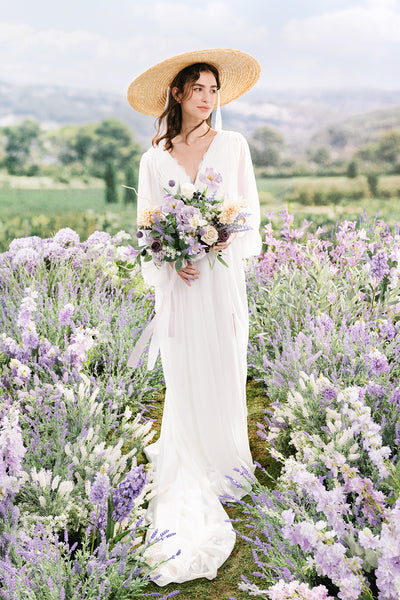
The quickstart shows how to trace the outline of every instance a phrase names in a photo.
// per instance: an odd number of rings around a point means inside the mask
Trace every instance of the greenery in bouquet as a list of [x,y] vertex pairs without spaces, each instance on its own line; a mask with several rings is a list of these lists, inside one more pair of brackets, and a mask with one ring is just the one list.
[[248,230],[246,223],[246,213],[242,210],[247,202],[240,199],[232,200],[218,194],[218,188],[222,180],[221,175],[208,168],[198,179],[207,186],[202,190],[198,189],[190,182],[178,187],[173,179],[169,181],[169,188],[164,196],[163,206],[146,206],[139,211],[137,224],[139,228],[136,235],[142,248],[136,255],[137,259],[143,258],[144,261],[153,261],[158,267],[164,262],[174,262],[177,272],[181,269],[185,261],[192,262],[204,257],[209,251],[214,251],[217,259],[224,265],[228,266],[219,251],[215,250],[216,244],[226,242],[231,234]]

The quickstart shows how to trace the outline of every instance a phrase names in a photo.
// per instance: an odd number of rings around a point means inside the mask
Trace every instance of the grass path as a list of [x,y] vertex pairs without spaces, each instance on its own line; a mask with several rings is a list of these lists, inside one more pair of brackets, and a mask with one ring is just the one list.
[[[231,595],[238,600],[248,600],[248,595],[239,591],[237,587],[241,574],[250,575],[255,568],[250,546],[237,536],[235,547],[231,555],[218,572],[217,578],[211,581],[204,578],[180,584],[170,584],[162,588],[152,583],[145,591],[150,592],[167,593],[177,589],[181,593],[176,597],[180,600],[227,600]],[[270,471],[276,468],[266,449],[265,443],[257,435],[257,422],[263,422],[263,412],[267,405],[267,401],[264,390],[263,385],[250,379],[247,385],[248,425],[250,443],[253,459],[264,466],[270,465]],[[246,529],[240,506],[225,507],[230,519],[240,519],[234,526],[240,531],[245,533]],[[163,405],[163,397],[160,395],[150,416],[156,420],[154,424],[158,436],[161,424]],[[262,474],[256,472],[256,476],[261,480]]]

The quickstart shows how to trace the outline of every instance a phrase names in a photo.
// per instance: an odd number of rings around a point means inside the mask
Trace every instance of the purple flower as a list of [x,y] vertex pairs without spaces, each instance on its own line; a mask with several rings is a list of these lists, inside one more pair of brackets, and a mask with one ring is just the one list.
[[109,493],[111,487],[109,478],[106,473],[99,472],[96,476],[95,480],[92,485],[89,497],[89,500],[96,506],[101,506],[105,504],[107,500]]
[[150,247],[151,251],[155,253],[157,253],[161,251],[162,249],[162,243],[161,239],[157,238],[155,238]]
[[387,373],[389,371],[389,367],[388,362],[386,356],[377,350],[373,349],[368,355],[371,370],[374,375],[378,375],[383,373]]
[[140,230],[139,229],[136,233],[136,237],[139,239],[143,237],[143,232]]
[[86,245],[90,245],[97,244],[107,245],[111,240],[111,237],[109,233],[101,231],[95,231],[94,233],[89,236],[86,242]]
[[371,267],[370,274],[374,277],[379,281],[380,281],[388,274],[389,270],[386,254],[383,250],[376,252],[371,261]]
[[56,233],[53,239],[55,242],[65,247],[72,245],[78,245],[80,240],[78,233],[67,227],[60,230]]
[[218,242],[225,242],[229,239],[230,235],[227,229],[223,228],[225,229],[220,229],[218,232]]
[[39,338],[37,333],[36,330],[33,330],[27,329],[22,332],[21,338],[22,336],[22,341],[25,347],[29,348],[36,349],[39,344]]
[[176,214],[176,218],[178,225],[180,224],[185,232],[189,232],[197,228],[191,225],[189,221],[196,217],[200,220],[203,220],[200,210],[192,206],[183,205],[183,207]]
[[326,389],[322,390],[321,394],[324,399],[325,400],[329,402],[335,400],[337,396],[337,391],[333,388],[324,388]]
[[60,310],[58,319],[61,326],[67,326],[71,324],[72,317],[75,309],[73,305],[74,304],[68,303]]
[[165,213],[175,214],[181,210],[185,205],[185,203],[181,200],[176,198],[170,194],[166,194],[164,197],[165,202],[161,208],[162,212]]
[[36,265],[40,262],[41,258],[39,254],[35,249],[27,247],[19,249],[15,254],[12,259],[12,264],[13,268],[16,268],[23,264],[27,267],[28,272],[32,272]]
[[222,181],[222,177],[220,173],[215,172],[211,167],[206,168],[204,173],[200,173],[199,180],[203,183],[207,185],[208,189],[212,192],[216,191]]
[[136,498],[142,490],[145,484],[147,479],[146,475],[143,471],[143,467],[142,465],[129,473],[126,479],[118,485],[114,492],[113,497],[114,509],[112,517],[115,522],[120,522],[126,518],[128,518],[130,513],[134,506],[134,502]]
[[96,509],[91,512],[90,517],[90,523],[86,531],[86,534],[89,535],[94,528],[101,531],[105,530],[107,526],[107,505],[103,503],[103,505],[96,507]]
[[386,396],[386,390],[384,386],[377,383],[372,383],[367,386],[367,390],[370,397],[374,398],[375,397],[381,400]]
[[175,182],[172,178],[168,183],[169,187],[175,187]]

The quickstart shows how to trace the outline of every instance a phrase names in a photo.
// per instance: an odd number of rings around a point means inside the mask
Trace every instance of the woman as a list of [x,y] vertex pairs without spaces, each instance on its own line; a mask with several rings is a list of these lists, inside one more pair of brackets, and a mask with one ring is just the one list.
[[247,202],[246,219],[249,230],[232,235],[226,242],[217,244],[229,268],[216,261],[212,267],[207,257],[183,267],[176,276],[168,262],[160,268],[144,262],[142,270],[145,281],[156,288],[156,312],[162,315],[153,337],[153,349],[159,345],[166,384],[166,397],[160,439],[146,449],[149,459],[155,466],[156,490],[147,514],[151,532],[168,530],[176,534],[149,549],[149,563],[157,564],[180,551],[179,555],[161,565],[155,572],[156,582],[160,585],[203,577],[214,578],[219,567],[230,554],[235,542],[235,533],[219,500],[220,494],[241,495],[229,477],[239,478],[236,470],[244,466],[250,471],[254,471],[247,434],[245,385],[247,370],[248,313],[243,259],[260,253],[259,206],[255,179],[247,143],[240,133],[211,129],[211,113],[222,104],[226,104],[246,91],[258,80],[260,68],[255,58],[236,50],[215,49],[186,53],[159,63],[134,80],[128,91],[128,100],[136,110],[159,117],[159,128],[151,147],[142,157],[139,176],[138,211],[149,205],[162,205],[165,189],[191,182],[198,190],[206,187],[205,176],[212,169],[223,177],[217,193],[233,199],[243,197]]

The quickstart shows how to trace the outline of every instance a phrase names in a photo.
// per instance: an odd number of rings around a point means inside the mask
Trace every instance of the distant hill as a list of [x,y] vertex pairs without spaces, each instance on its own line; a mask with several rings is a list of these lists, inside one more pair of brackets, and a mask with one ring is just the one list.
[[368,143],[377,141],[383,132],[393,129],[400,129],[400,105],[393,108],[380,109],[352,116],[336,124],[330,126],[317,133],[310,141],[314,145],[329,146],[334,149],[344,151],[349,154],[359,147]]
[[[224,128],[239,130],[249,138],[255,128],[264,125],[277,129],[284,137],[289,150],[295,154],[302,151],[309,145],[332,145],[332,131],[344,132],[349,146],[361,144],[378,134],[380,129],[398,126],[400,109],[400,90],[394,91],[365,90],[303,91],[292,90],[282,91],[265,90],[256,88],[242,98],[222,109]],[[107,92],[65,88],[51,85],[22,86],[0,81],[0,126],[12,124],[27,118],[32,118],[48,129],[68,124],[80,124],[99,121],[108,117],[115,117],[127,123],[137,140],[145,146],[149,145],[154,131],[154,119],[138,113],[131,109],[124,95],[112,94]]]

